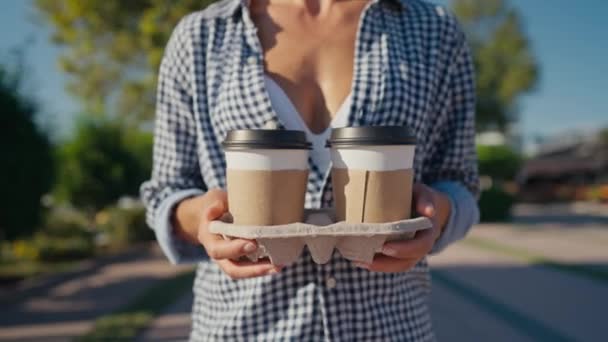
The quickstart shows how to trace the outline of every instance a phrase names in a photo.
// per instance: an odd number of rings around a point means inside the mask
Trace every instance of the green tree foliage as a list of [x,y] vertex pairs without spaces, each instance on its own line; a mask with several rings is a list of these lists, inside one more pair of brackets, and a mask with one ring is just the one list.
[[51,145],[47,137],[37,126],[35,122],[37,110],[33,102],[19,92],[21,76],[20,72],[10,72],[4,67],[0,66],[0,145],[2,152],[0,158],[0,187],[2,195],[0,199],[0,239],[4,238],[12,240],[17,237],[31,234],[39,224],[42,210],[41,203],[41,196],[49,190],[52,184],[53,176],[53,162]]
[[523,28],[523,24],[519,14],[515,9],[508,6],[504,0],[452,0],[452,6],[453,10],[463,25],[473,50],[476,71],[477,95],[477,127],[479,131],[494,129],[505,131],[510,122],[517,120],[517,101],[520,96],[533,89],[538,79],[538,66]]
[[602,128],[599,134],[600,140],[601,143],[607,146],[608,146],[608,128]]
[[498,146],[477,146],[477,151],[479,167],[479,173],[482,175],[489,176],[496,180],[513,180],[520,169],[522,162],[522,157],[507,146],[500,145]]
[[108,113],[121,115],[129,122],[140,122],[153,116],[157,72],[166,42],[178,20],[188,13],[204,8],[210,0],[69,0],[36,0],[37,10],[52,27],[54,42],[66,48],[60,59],[60,67],[71,76],[68,90],[83,101],[86,111],[97,114]]
[[56,189],[56,193],[59,199],[66,201],[79,208],[96,211],[114,202],[123,195],[137,195],[139,186],[149,176],[151,168],[151,160],[152,138],[150,133],[139,132],[108,120],[87,120],[80,123],[73,138],[60,147],[59,156],[58,183]]

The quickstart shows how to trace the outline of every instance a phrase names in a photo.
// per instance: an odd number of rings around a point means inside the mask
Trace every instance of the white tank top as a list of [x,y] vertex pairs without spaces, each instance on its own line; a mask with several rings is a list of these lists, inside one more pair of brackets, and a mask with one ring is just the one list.
[[270,76],[265,76],[265,84],[273,108],[286,129],[304,131],[308,139],[312,144],[311,157],[313,162],[324,175],[328,172],[331,160],[329,150],[325,147],[326,141],[329,137],[332,128],[347,126],[348,112],[351,105],[351,94],[348,95],[336,113],[329,126],[326,130],[318,134],[312,133],[287,95],[279,85]]

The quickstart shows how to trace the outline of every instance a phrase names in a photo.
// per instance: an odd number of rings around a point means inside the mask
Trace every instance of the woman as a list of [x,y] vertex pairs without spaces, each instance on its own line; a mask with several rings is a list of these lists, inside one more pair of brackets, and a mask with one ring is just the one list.
[[[153,176],[142,187],[142,196],[148,208],[148,221],[155,231],[160,245],[172,262],[198,262],[191,340],[278,340],[333,341],[376,340],[422,341],[434,339],[428,305],[430,280],[425,256],[464,236],[479,214],[475,202],[478,181],[474,144],[474,90],[472,65],[466,41],[454,18],[441,8],[418,0],[259,0],[253,1],[225,0],[184,18],[174,31],[166,49],[159,76]],[[336,253],[327,265],[315,265],[307,251],[294,265],[280,269],[264,261],[254,262],[233,261],[257,248],[255,242],[239,239],[228,241],[208,232],[208,223],[227,211],[224,156],[220,144],[228,130],[270,126],[304,130],[312,141],[322,141],[331,127],[350,125],[406,125],[416,131],[418,145],[415,164],[416,178],[414,206],[418,214],[432,218],[435,226],[409,241],[387,243],[371,264],[353,264]],[[331,180],[328,175],[327,150],[314,149],[306,199],[308,209],[332,206]],[[204,260],[203,247],[212,260]]]

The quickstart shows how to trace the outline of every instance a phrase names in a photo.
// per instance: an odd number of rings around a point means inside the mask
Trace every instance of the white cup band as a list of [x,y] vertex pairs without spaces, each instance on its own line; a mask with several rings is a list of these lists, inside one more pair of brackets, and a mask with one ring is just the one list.
[[296,150],[288,149],[279,149],[275,150],[267,149],[251,149],[253,150],[225,151],[227,168],[235,170],[308,170],[308,159],[309,151],[301,149]]
[[357,169],[375,171],[387,171],[405,169],[409,169],[413,167],[415,149],[415,145],[389,145],[385,146],[364,146],[353,148],[339,148],[331,149],[331,157],[333,167],[343,169]]

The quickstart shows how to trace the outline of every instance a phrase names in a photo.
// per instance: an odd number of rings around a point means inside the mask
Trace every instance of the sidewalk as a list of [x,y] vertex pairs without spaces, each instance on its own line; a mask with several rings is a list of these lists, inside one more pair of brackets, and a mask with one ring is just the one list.
[[478,249],[465,244],[456,244],[440,255],[432,258],[434,292],[432,296],[432,305],[435,327],[439,340],[456,341],[490,340],[497,341],[603,341],[605,337],[604,317],[603,313],[608,304],[608,284],[563,272],[536,266],[531,266],[514,258]]
[[136,250],[108,260],[93,262],[85,269],[48,279],[44,283],[13,294],[13,298],[3,299],[0,315],[0,341],[64,341],[83,334],[91,328],[95,319],[102,315],[110,313],[120,308],[158,281],[172,277],[189,267],[172,267],[154,243],[136,248]]

